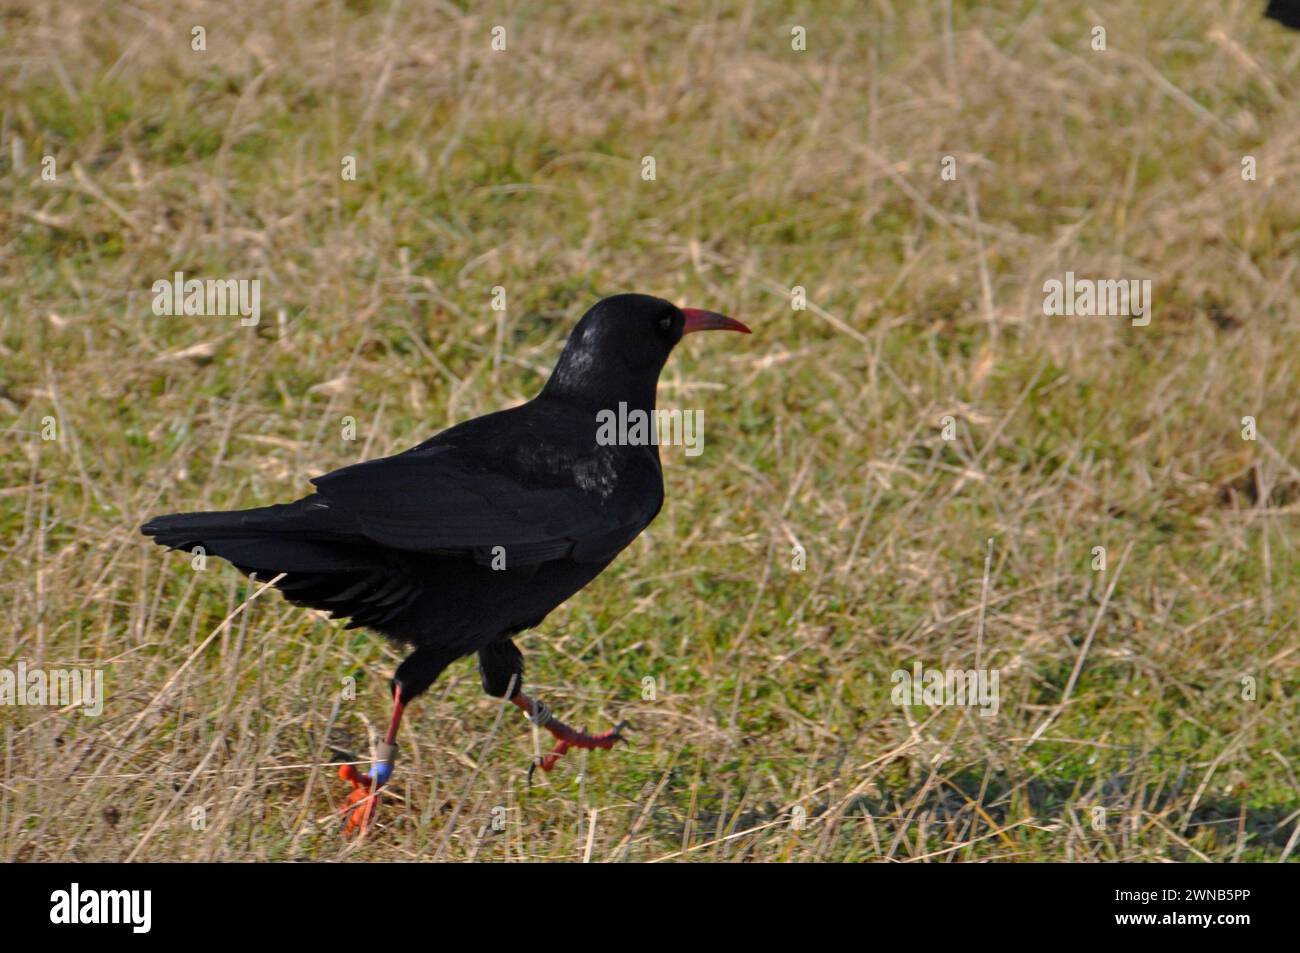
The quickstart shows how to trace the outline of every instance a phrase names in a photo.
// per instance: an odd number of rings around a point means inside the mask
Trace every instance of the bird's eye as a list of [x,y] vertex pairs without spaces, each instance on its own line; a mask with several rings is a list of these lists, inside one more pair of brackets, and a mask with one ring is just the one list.
[[671,331],[673,323],[673,317],[671,313],[665,315],[659,319],[658,326],[661,333],[667,334]]

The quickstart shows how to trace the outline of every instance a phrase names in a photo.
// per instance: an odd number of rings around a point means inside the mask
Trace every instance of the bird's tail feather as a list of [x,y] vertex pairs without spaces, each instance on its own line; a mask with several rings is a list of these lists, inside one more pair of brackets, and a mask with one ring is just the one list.
[[193,551],[200,546],[206,554],[221,557],[239,566],[266,572],[343,572],[374,567],[374,551],[351,527],[338,525],[338,521],[327,508],[310,505],[310,499],[292,504],[277,505],[247,510],[186,513],[155,517],[140,527],[143,533],[169,549]]
[[278,578],[277,587],[292,603],[329,612],[336,618],[351,618],[349,628],[368,626],[400,640],[403,636],[395,621],[418,596],[418,588],[401,565],[362,538],[324,506],[311,506],[309,500],[242,511],[185,513],[155,517],[141,527],[143,533],[169,549],[202,552],[227,560],[242,572],[266,580]]
[[159,544],[175,549],[190,548],[189,543],[209,537],[218,536],[225,538],[254,538],[265,535],[265,530],[250,529],[244,522],[244,517],[257,511],[200,512],[173,514],[155,517],[141,527],[142,534],[155,539]]

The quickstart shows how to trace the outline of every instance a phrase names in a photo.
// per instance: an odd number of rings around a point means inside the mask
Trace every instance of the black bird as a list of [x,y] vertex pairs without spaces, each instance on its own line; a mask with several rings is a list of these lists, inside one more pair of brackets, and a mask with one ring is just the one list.
[[339,773],[353,784],[348,829],[364,828],[374,808],[375,791],[391,777],[402,710],[457,659],[476,652],[484,691],[513,702],[557,739],[556,748],[538,764],[547,772],[568,748],[609,748],[620,739],[620,727],[596,736],[569,727],[521,690],[524,662],[511,637],[540,623],[551,611],[591,581],[655,518],[663,502],[662,474],[657,444],[621,445],[600,439],[598,417],[602,412],[654,412],[658,375],[682,335],[702,330],[750,331],[742,323],[715,312],[680,308],[647,295],[625,294],[602,299],[585,314],[569,337],[554,371],[538,395],[523,405],[463,422],[400,454],[353,465],[311,480],[317,491],[295,502],[239,511],[176,514],[156,517],[141,527],[144,534],[174,550],[199,548],[275,585],[294,604],[324,610],[413,648],[392,677],[393,713],[378,760],[367,776],[346,765]]

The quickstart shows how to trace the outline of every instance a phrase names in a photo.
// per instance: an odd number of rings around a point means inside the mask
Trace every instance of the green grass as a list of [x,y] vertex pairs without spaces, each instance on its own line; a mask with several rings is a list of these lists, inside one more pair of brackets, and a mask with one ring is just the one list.
[[[0,857],[9,860],[392,859],[563,860],[1294,860],[1300,835],[1297,493],[1300,49],[1249,4],[1112,2],[1071,12],[1041,3],[955,4],[948,33],[944,3],[684,6],[525,4],[502,16],[382,3],[55,7],[3,13],[4,106],[0,108],[0,322],[0,667],[82,664],[106,671],[103,716],[0,706]],[[661,378],[661,405],[705,410],[705,454],[665,450],[666,509],[605,574],[522,639],[530,685],[576,724],[634,723],[628,747],[572,756],[527,787],[532,731],[481,693],[472,663],[455,665],[407,715],[398,772],[376,828],[358,845],[338,836],[336,760],[365,758],[386,716],[394,648],[264,595],[217,631],[253,588],[219,560],[200,573],[139,537],[136,526],[158,512],[260,505],[303,495],[313,474],[410,446],[448,424],[529,398],[545,379],[570,325],[598,297],[633,289],[740,316],[753,337],[684,343]],[[1153,322],[1042,316],[1042,282],[1065,273],[1153,279]],[[999,714],[891,705],[894,670],[975,666],[977,657],[1002,678]],[[189,277],[260,278],[263,320],[153,316],[150,285],[180,269]],[[1092,11],[1108,29],[1108,51],[1089,49]],[[509,296],[502,328],[488,305],[495,285]],[[808,51],[790,51],[790,24],[808,27]],[[507,25],[508,51],[488,49],[495,23]],[[208,52],[189,49],[195,23],[208,28]],[[1242,416],[1256,416],[1261,440],[1241,440]],[[942,156],[957,157],[957,181],[940,180]],[[1089,569],[1095,545],[1108,548],[1107,572]],[[358,158],[358,180],[340,180],[343,156]],[[1257,157],[1257,181],[1240,179],[1242,156]],[[39,438],[44,416],[59,420],[58,441]],[[640,180],[642,156],[656,156],[657,180]],[[809,310],[790,309],[793,286],[806,288]],[[807,549],[807,570],[790,569],[794,543]],[[55,183],[39,176],[45,154],[58,160]],[[340,439],[343,417],[357,419],[357,441]]]

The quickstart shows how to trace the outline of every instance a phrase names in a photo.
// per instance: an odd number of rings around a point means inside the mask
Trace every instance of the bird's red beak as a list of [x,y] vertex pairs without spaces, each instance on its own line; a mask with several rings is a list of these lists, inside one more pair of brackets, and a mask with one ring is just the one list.
[[680,309],[686,318],[682,334],[688,334],[693,332],[711,330],[729,330],[747,334],[751,333],[750,329],[741,322],[716,312],[690,308]]

